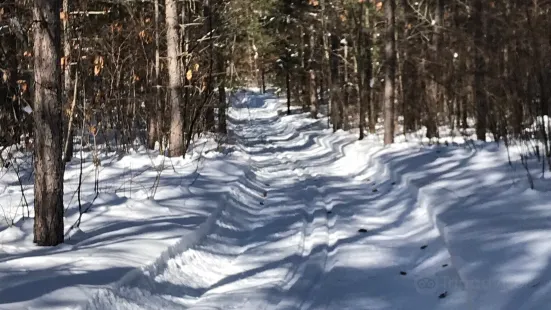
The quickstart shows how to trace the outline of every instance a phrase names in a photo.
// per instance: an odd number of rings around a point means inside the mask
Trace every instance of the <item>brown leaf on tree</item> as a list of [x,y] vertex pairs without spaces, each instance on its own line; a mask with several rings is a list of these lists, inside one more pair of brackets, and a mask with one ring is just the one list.
[[98,76],[101,72],[103,68],[104,64],[104,60],[102,56],[96,56],[95,60],[94,61],[94,72],[95,76]]
[[93,136],[94,134],[94,137],[97,133],[97,128],[98,127],[91,125],[89,129]]
[[20,86],[21,93],[25,93],[28,89],[28,85],[26,81],[24,80],[20,80],[17,82]]

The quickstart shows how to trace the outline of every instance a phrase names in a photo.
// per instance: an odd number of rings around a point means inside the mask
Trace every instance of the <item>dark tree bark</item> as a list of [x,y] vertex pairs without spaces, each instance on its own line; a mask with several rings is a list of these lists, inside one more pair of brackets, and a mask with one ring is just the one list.
[[427,97],[431,100],[426,100],[425,105],[426,111],[426,116],[425,125],[427,129],[426,136],[428,138],[438,137],[437,115],[438,107],[444,104],[442,99],[442,94],[440,84],[443,79],[441,77],[444,73],[443,67],[440,62],[442,57],[441,56],[442,51],[441,47],[442,27],[444,8],[444,0],[437,0],[435,11],[434,28],[432,38],[432,43],[430,55],[430,63],[429,68],[431,68],[429,75],[429,80],[427,83]]
[[209,33],[209,60],[208,62],[209,66],[208,75],[206,81],[206,90],[205,95],[206,99],[203,101],[206,103],[205,112],[205,131],[212,131],[215,126],[215,118],[213,102],[214,82],[213,69],[214,71],[214,59],[215,55],[214,50],[213,27],[213,19],[212,8],[209,0],[205,0],[203,7],[203,14],[206,19],[205,26],[205,33]]
[[[0,65],[5,64],[4,70],[0,74],[0,145],[10,145],[19,142],[19,138],[22,131],[21,120],[21,111],[20,107],[17,103],[18,98],[17,90],[18,70],[17,47],[17,39],[13,29],[8,32],[0,35]],[[16,14],[14,5],[5,5],[3,14],[7,16]]]
[[474,41],[474,64],[475,70],[473,84],[476,107],[476,128],[477,140],[486,141],[487,119],[487,101],[484,84],[485,84],[485,61],[482,49],[484,44],[483,17],[483,0],[475,0],[473,12],[473,25],[474,31],[473,35]]
[[62,131],[62,96],[61,69],[59,65],[61,60],[61,45],[60,0],[34,0],[33,14],[34,26],[33,34],[34,48],[34,98],[35,108],[33,113],[35,124],[34,136],[35,204],[34,242],[40,246],[54,246],[64,242],[63,207],[63,194]]
[[359,58],[358,63],[359,83],[358,87],[359,105],[359,140],[363,140],[365,135],[364,130],[365,130],[366,112],[371,103],[371,81],[373,73],[372,72],[372,54],[371,50],[372,46],[371,33],[369,14],[369,10],[362,1],[360,13],[360,27],[358,43],[358,52]]
[[155,63],[153,83],[155,88],[155,92],[156,96],[151,105],[151,111],[149,111],[148,130],[148,137],[147,141],[149,149],[154,149],[156,140],[160,142],[162,141],[160,126],[161,120],[161,111],[162,111],[160,102],[161,98],[161,94],[159,85],[160,75],[160,57],[159,22],[160,22],[159,18],[160,14],[159,9],[159,0],[155,0],[154,4],[155,40]]

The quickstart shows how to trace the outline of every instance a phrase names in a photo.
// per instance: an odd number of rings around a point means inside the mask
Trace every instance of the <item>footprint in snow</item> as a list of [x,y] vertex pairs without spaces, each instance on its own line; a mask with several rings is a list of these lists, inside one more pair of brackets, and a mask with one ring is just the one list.
[[446,298],[448,294],[448,292],[446,291],[442,293],[439,295],[440,300],[441,299]]

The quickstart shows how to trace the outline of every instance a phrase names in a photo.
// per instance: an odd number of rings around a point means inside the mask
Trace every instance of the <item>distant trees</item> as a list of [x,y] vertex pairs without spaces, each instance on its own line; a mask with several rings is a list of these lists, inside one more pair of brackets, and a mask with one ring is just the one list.
[[[0,4],[0,150],[18,143],[33,144],[35,149],[35,242],[39,245],[54,245],[63,242],[63,157],[69,162],[72,156],[73,139],[81,139],[85,148],[91,136],[105,142],[102,147],[108,150],[128,151],[137,142],[152,148],[159,144],[161,151],[168,150],[171,156],[184,156],[194,137],[208,131],[226,134],[226,111],[229,98],[225,90],[240,86],[256,73],[249,70],[241,60],[245,52],[264,43],[255,43],[258,37],[248,30],[249,24],[235,24],[235,16],[242,16],[239,7],[247,7],[247,14],[255,14],[249,1],[236,1],[230,6],[228,0],[182,1],[163,0],[106,2],[102,1],[32,0],[33,6],[27,6],[28,0],[18,0]],[[26,29],[33,27],[33,37],[26,37]],[[261,67],[260,59],[255,55],[256,68]],[[99,166],[99,156],[93,162]]]
[[[550,113],[550,95],[551,64],[545,56],[551,54],[551,41],[547,39],[551,3],[543,1],[373,0],[153,0],[147,1],[33,0],[33,11],[26,0],[16,0],[0,4],[0,149],[23,141],[34,142],[36,161],[36,242],[44,245],[62,242],[62,156],[68,161],[72,156],[72,141],[89,135],[102,138],[105,149],[127,151],[138,141],[152,149],[157,145],[174,156],[184,156],[194,137],[205,132],[226,133],[226,108],[234,88],[245,84],[256,85],[264,91],[267,83],[282,87],[289,101],[308,110],[313,118],[326,115],[333,130],[359,128],[359,138],[376,131],[378,122],[384,123],[384,143],[392,143],[395,135],[424,129],[427,138],[437,138],[442,124],[463,135],[475,134],[481,141],[491,134],[496,140],[537,138],[544,144],[547,157],[551,158],[550,125],[544,116]],[[33,35],[26,36],[31,26]]]
[[[374,132],[377,123],[384,119],[385,142],[390,143],[394,135],[425,129],[426,138],[437,138],[440,134],[439,127],[445,125],[465,136],[475,134],[480,141],[491,135],[497,140],[538,138],[550,149],[549,124],[542,116],[550,113],[548,82],[551,75],[551,66],[544,56],[551,52],[551,42],[544,39],[546,27],[551,26],[551,21],[546,17],[551,9],[551,3],[542,1],[526,1],[434,0],[428,1],[392,0],[273,0],[274,5],[267,15],[269,20],[290,20],[275,32],[270,24],[260,28],[265,36],[274,35],[286,45],[261,51],[261,58],[279,60],[280,66],[291,63],[292,77],[300,80],[291,84],[289,93],[293,102],[310,110],[313,118],[321,111],[326,111],[334,130],[360,127],[359,139],[363,138],[365,131]],[[285,89],[287,83],[282,74],[275,82]],[[394,53],[392,46],[395,39]],[[467,130],[474,127],[474,132]]]

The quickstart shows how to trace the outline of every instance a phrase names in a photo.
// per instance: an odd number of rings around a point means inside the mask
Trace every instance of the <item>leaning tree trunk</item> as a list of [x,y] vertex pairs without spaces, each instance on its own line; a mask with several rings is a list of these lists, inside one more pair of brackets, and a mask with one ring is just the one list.
[[34,24],[33,38],[34,44],[34,130],[34,135],[35,203],[34,242],[40,246],[54,246],[64,241],[63,204],[63,175],[62,152],[62,92],[60,60],[61,51],[60,0],[34,0],[33,16]]
[[396,55],[395,38],[395,0],[385,0],[384,8],[386,20],[386,35],[385,56],[386,60],[385,73],[384,104],[384,144],[386,145],[394,142],[394,110],[395,88]]
[[[65,110],[69,110],[72,101],[71,92],[72,92],[70,71],[71,60],[70,53],[71,55],[70,33],[69,18],[70,14],[69,5],[69,0],[63,0],[63,44],[64,56],[63,67],[64,71],[63,78],[64,78],[63,85],[64,102]],[[64,144],[64,158],[66,162],[70,162],[73,155],[73,132],[72,127],[69,123],[72,119],[72,115],[67,115],[67,113],[63,113],[64,119],[64,132],[66,140]]]
[[169,96],[171,111],[170,140],[170,156],[182,156],[184,147],[183,142],[183,123],[180,104],[181,78],[181,72],[178,60],[179,28],[177,5],[176,0],[165,0],[167,36],[167,50],[169,81]]

